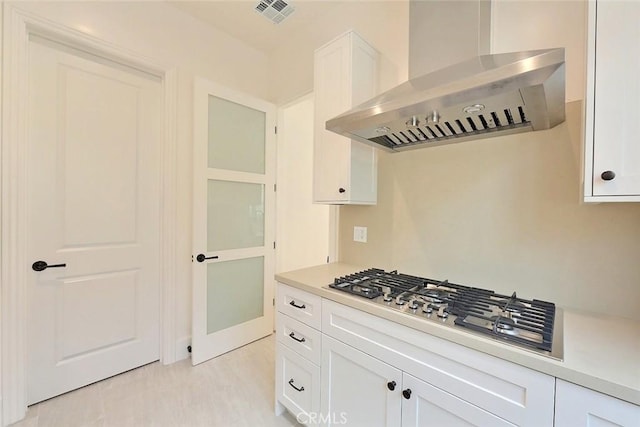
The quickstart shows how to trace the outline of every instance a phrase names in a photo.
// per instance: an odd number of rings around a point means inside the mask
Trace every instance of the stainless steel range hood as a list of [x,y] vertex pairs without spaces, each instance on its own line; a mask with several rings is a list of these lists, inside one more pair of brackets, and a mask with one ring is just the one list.
[[565,120],[565,77],[564,48],[539,50],[480,56],[410,80],[326,122],[326,129],[380,148],[393,152],[414,148],[438,146],[444,144],[507,134],[551,128]]

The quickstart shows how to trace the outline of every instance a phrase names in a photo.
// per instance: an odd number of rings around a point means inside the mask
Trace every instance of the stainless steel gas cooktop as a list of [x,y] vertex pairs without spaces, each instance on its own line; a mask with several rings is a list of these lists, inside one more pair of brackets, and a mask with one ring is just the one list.
[[562,313],[553,303],[537,300],[528,300],[517,297],[515,292],[510,296],[497,294],[493,291],[451,283],[446,280],[440,281],[376,269],[369,269],[356,273],[335,279],[329,288],[367,299],[376,304],[433,322],[455,328],[463,328],[469,332],[483,335],[546,356],[562,360]]

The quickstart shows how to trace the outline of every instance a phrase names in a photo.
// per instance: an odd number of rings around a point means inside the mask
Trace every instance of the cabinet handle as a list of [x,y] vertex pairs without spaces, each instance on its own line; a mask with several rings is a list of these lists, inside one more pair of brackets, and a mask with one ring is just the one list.
[[395,390],[396,384],[396,382],[395,381],[391,381],[387,383],[387,385],[388,389],[392,391]]
[[298,342],[301,343],[306,341],[304,337],[299,339],[300,338],[296,338],[294,332],[291,332],[289,335],[289,337]]
[[293,299],[289,304],[294,307],[300,309],[304,309],[307,307],[303,304],[301,305],[297,305]]
[[610,181],[614,179],[616,175],[613,171],[608,170],[603,172],[602,172],[601,176],[602,180],[606,181]]
[[412,389],[404,389],[402,393],[404,398],[406,399],[410,399],[412,391],[410,390]]
[[347,191],[343,188],[339,188],[339,193],[344,193]]
[[304,391],[304,387],[302,385],[300,388],[296,387],[293,383],[294,383],[294,379],[293,378],[288,381],[288,384],[297,391],[300,392]]

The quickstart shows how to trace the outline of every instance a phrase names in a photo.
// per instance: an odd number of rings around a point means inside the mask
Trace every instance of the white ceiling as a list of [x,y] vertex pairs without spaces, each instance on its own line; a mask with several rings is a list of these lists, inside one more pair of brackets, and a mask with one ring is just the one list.
[[295,12],[279,24],[275,24],[254,10],[259,0],[209,0],[205,1],[168,1],[171,5],[221,30],[259,50],[268,53],[282,45],[290,38],[294,37],[320,16],[343,4],[348,1],[298,0],[285,0],[295,8]]

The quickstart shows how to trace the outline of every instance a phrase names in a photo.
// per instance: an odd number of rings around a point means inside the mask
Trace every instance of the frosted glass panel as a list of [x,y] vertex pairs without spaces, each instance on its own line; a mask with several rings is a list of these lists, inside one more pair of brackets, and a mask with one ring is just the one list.
[[244,259],[222,262],[207,263],[207,335],[263,316],[264,300],[264,257],[256,257]]
[[213,251],[264,246],[264,184],[259,184],[212,180],[208,180],[208,189],[207,232],[207,251]]
[[224,99],[209,95],[208,116],[208,166],[211,168],[265,174],[265,113]]

